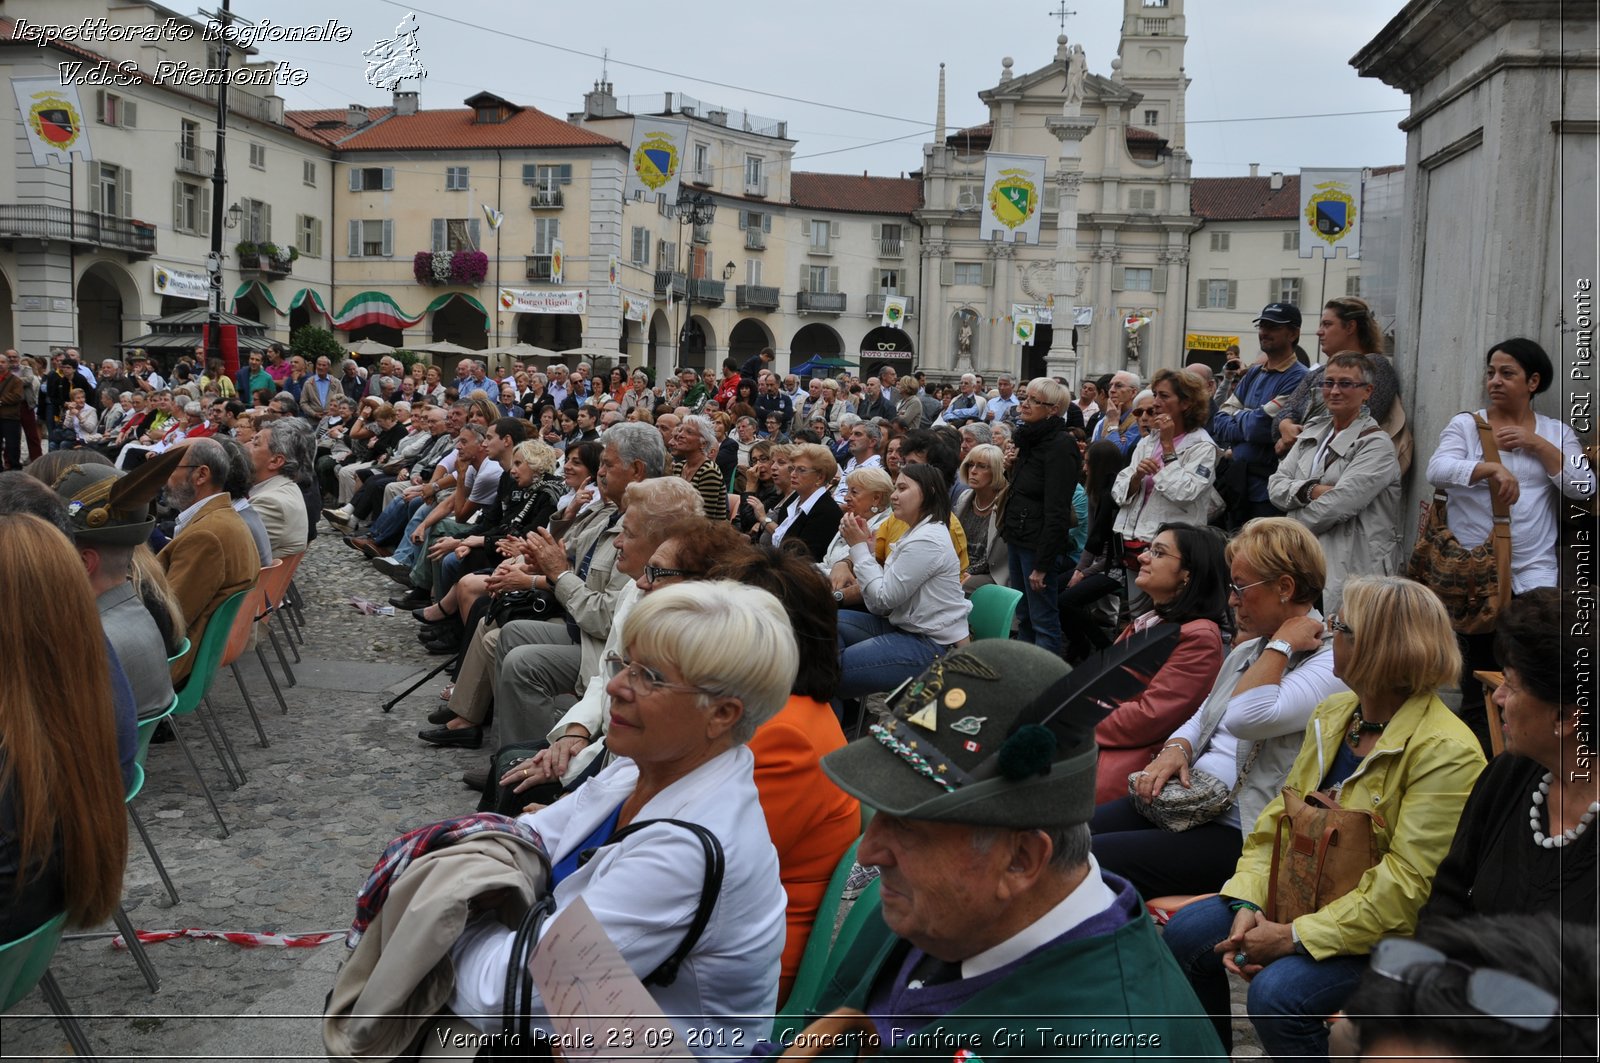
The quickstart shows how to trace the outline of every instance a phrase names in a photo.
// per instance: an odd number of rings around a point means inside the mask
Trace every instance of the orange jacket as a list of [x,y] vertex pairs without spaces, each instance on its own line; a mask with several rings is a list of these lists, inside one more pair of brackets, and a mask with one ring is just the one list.
[[778,852],[781,880],[788,894],[787,931],[778,996],[780,1003],[786,998],[799,965],[821,901],[840,858],[861,832],[859,803],[839,789],[820,769],[820,758],[847,742],[829,704],[794,694],[774,718],[761,726],[748,745],[755,757],[755,780],[773,844]]

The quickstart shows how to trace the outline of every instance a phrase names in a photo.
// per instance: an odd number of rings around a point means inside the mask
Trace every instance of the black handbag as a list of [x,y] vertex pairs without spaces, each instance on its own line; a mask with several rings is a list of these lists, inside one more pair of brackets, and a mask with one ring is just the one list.
[[[528,972],[528,960],[537,946],[541,926],[555,909],[553,893],[547,893],[529,911],[516,931],[506,977],[502,1018],[502,1035],[480,1049],[478,1057],[512,1056],[528,1059],[551,1059],[550,1038],[532,1029],[533,978]],[[678,971],[703,934],[721,890],[725,867],[725,854],[716,836],[703,825],[670,818],[637,821],[614,833],[605,843],[580,855],[580,867],[601,849],[619,842],[646,827],[664,823],[690,831],[700,840],[705,858],[705,872],[697,912],[677,949],[642,981],[644,985],[669,986],[675,981]]]
[[491,598],[487,615],[499,628],[515,620],[532,619],[550,619],[562,614],[562,607],[551,592],[537,589],[496,592]]

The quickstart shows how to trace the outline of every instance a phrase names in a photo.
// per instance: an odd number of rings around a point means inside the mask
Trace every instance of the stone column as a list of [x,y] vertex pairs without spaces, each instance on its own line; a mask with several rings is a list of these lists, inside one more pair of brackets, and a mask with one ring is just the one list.
[[1077,381],[1080,358],[1072,340],[1071,324],[1074,319],[1078,296],[1077,201],[1082,178],[1081,152],[1083,139],[1097,124],[1098,116],[1081,116],[1080,105],[1069,98],[1061,116],[1047,117],[1046,126],[1060,141],[1056,175],[1059,202],[1057,220],[1053,320],[1064,325],[1053,329],[1052,348],[1046,359],[1046,374]]
[[1091,352],[1084,375],[1099,376],[1122,368],[1120,314],[1112,284],[1112,276],[1120,261],[1120,252],[1113,247],[1102,246],[1095,249],[1093,256],[1098,274],[1096,283],[1097,293],[1094,298],[1095,315],[1092,327]]
[[941,279],[943,261],[949,254],[949,243],[943,240],[927,240],[922,247],[923,273],[923,298],[916,311],[922,316],[921,343],[917,361],[925,365],[943,366],[952,365],[957,373],[974,371],[971,357],[955,350],[949,331],[950,306]]
[[1021,354],[1013,340],[1013,328],[1008,320],[1014,300],[1012,288],[1016,244],[995,241],[987,246],[986,251],[993,263],[994,281],[990,288],[990,310],[994,323],[989,327],[993,337],[985,346],[992,353],[984,374],[1006,372],[1018,376],[1021,366]]

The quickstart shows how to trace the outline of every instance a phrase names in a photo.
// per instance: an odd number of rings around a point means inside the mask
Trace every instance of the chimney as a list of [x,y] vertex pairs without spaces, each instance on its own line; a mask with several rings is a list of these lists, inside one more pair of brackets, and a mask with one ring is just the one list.
[[1280,190],[1284,187],[1284,174],[1280,171],[1272,171],[1270,178],[1270,188],[1275,191]]
[[584,118],[605,118],[618,116],[619,112],[617,100],[613,93],[613,85],[607,80],[601,80],[594,83],[594,88],[585,97]]
[[1259,177],[1259,168],[1260,164],[1255,162],[1249,163],[1249,176],[1253,178]]
[[728,115],[727,111],[714,109],[707,112],[707,119],[711,124],[726,127]]
[[396,90],[393,95],[393,106],[395,115],[414,115],[418,112],[419,100],[419,93],[415,91],[404,91]]
[[353,128],[360,128],[369,122],[369,116],[367,108],[362,105],[353,103],[348,105],[347,110],[346,124]]

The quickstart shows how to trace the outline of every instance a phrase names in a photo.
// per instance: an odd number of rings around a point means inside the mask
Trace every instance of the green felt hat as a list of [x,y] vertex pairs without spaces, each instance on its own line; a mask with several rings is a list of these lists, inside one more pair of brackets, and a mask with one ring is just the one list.
[[135,546],[147,541],[156,523],[150,505],[160,493],[172,470],[182,460],[183,448],[176,448],[146,461],[131,475],[109,465],[91,464],[70,466],[51,485],[66,502],[75,540],[86,545],[114,545]]
[[1122,641],[1073,670],[1057,656],[1026,643],[1000,639],[975,641],[937,660],[889,696],[890,715],[873,724],[868,735],[822,758],[823,769],[841,788],[873,808],[898,817],[1017,829],[1051,829],[1089,822],[1094,812],[1098,750],[1093,739],[1094,728],[1115,705],[1138,694],[1178,642],[1178,625],[1162,624]]

